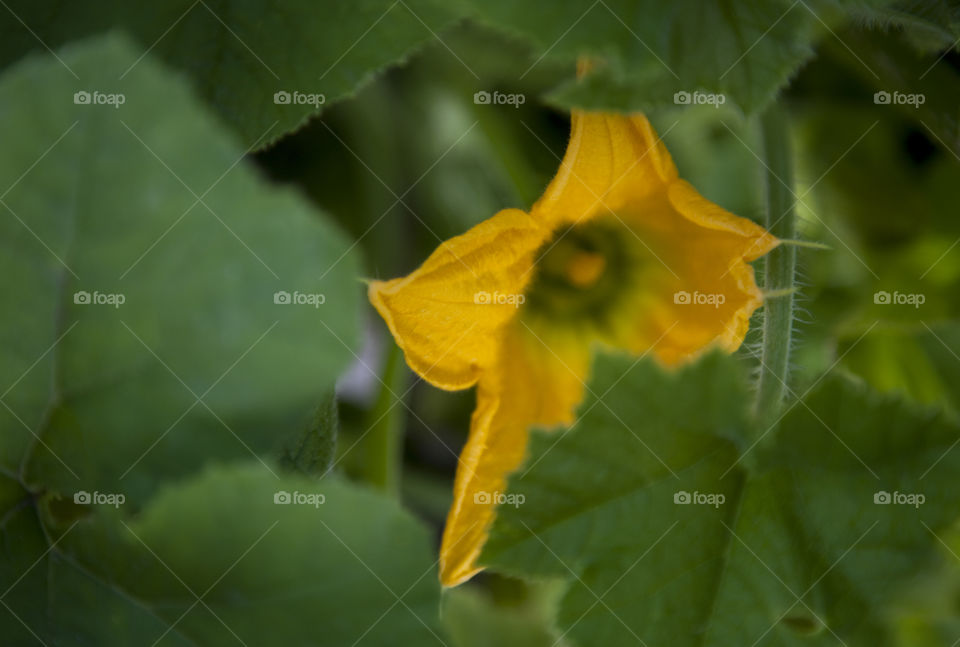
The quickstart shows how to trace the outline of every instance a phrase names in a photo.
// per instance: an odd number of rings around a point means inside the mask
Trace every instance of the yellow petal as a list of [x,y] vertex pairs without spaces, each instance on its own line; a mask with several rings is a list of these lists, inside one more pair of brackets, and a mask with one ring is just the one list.
[[529,427],[534,426],[551,426],[572,423],[575,406],[582,400],[583,385],[589,365],[589,347],[581,340],[567,342],[539,337],[540,331],[532,332],[521,320],[515,320],[505,328],[501,346],[500,361],[480,379],[477,390],[477,407],[472,417],[469,438],[460,458],[454,488],[454,501],[447,519],[440,552],[440,577],[444,586],[456,586],[481,570],[477,562],[494,516],[495,496],[506,491],[506,477],[520,465],[525,455]]
[[684,180],[678,179],[671,183],[668,189],[668,196],[671,204],[679,214],[692,223],[719,233],[732,235],[732,252],[748,262],[766,254],[781,242],[761,226],[748,219],[737,216],[731,213],[700,195],[694,187]]
[[619,210],[627,199],[637,199],[663,190],[665,184],[677,177],[677,170],[669,154],[644,115],[638,114],[629,116],[602,113],[574,111],[572,115],[570,142],[558,173],[532,210],[533,215],[555,225],[566,222],[582,222],[600,213]]
[[686,360],[715,345],[731,353],[741,345],[747,332],[751,315],[762,304],[763,298],[748,261],[758,258],[779,244],[779,240],[751,221],[734,215],[704,198],[687,181],[676,179],[670,183],[662,196],[632,202],[618,215],[650,249],[655,258],[654,269],[646,273],[642,286],[636,288],[641,297],[622,313],[617,343],[636,353],[652,349],[659,359],[670,365]]
[[517,314],[516,295],[522,294],[530,278],[535,252],[549,232],[528,214],[517,209],[507,209],[458,236],[445,242],[416,270],[406,277],[387,281],[373,281],[367,290],[370,300],[384,319],[411,368],[428,382],[445,389],[463,389],[474,384],[483,370],[493,364],[497,349],[494,340],[502,326]]
[[[691,237],[680,267],[681,278],[677,290],[691,293],[691,304],[678,304],[674,298],[672,314],[678,324],[658,353],[659,358],[669,362],[679,361],[695,355],[712,343],[732,353],[742,344],[748,330],[750,317],[763,301],[763,295],[756,283],[753,268],[747,263],[767,253],[781,242],[751,220],[738,217],[702,197],[689,183],[679,179],[671,185],[668,194],[671,205],[688,221],[704,229],[710,233]],[[696,303],[695,293],[710,295],[723,295],[723,304]]]

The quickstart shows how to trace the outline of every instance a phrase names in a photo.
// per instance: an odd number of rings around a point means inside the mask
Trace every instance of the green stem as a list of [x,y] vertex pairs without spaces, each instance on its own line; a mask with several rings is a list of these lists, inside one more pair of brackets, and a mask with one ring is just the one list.
[[[768,296],[764,308],[761,366],[756,405],[757,414],[762,420],[772,422],[778,416],[787,388],[793,319],[793,308],[796,253],[796,245],[780,245],[766,256],[763,289]],[[761,127],[766,168],[766,228],[780,240],[792,240],[795,236],[795,213],[792,158],[787,118],[782,109],[774,104],[761,118]]]
[[365,476],[373,486],[395,496],[399,487],[401,454],[403,430],[403,405],[399,402],[407,376],[404,370],[400,349],[391,343],[382,377],[382,386],[375,402],[369,413],[370,424],[365,446]]

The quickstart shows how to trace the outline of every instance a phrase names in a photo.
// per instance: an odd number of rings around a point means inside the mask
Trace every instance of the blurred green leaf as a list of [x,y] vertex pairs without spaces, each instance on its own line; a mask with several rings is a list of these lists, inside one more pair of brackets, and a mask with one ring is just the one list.
[[[138,40],[137,56],[151,51],[190,76],[197,90],[242,137],[247,145],[256,146],[297,128],[323,106],[351,95],[387,65],[398,63],[458,16],[436,0],[367,0],[359,3],[345,0],[268,2],[261,0],[178,0],[155,3],[132,3],[121,0],[84,0],[59,5],[28,0],[10,0],[4,4],[5,24],[0,44],[0,65],[10,64],[30,51],[44,51],[44,45],[52,47],[86,35],[121,28]],[[323,101],[297,103],[292,94],[323,95]],[[278,105],[273,95],[278,92],[289,92],[291,102]],[[115,72],[123,81],[131,71],[124,68]],[[74,70],[81,80],[85,78],[81,70]]]
[[86,517],[62,527],[41,512],[45,537],[38,527],[37,511],[32,505],[4,510],[4,559],[0,560],[0,586],[6,591],[0,625],[5,644],[32,644],[28,630],[47,644],[66,645],[318,645],[443,645],[434,628],[440,594],[427,531],[388,499],[332,479],[317,481],[291,475],[278,478],[256,463],[246,466],[218,467],[161,493],[134,519],[125,519],[124,509],[92,504]]
[[[960,437],[960,428],[934,414],[876,394],[844,379],[829,377],[804,402],[791,404],[775,435],[761,435],[758,448],[745,441],[757,434],[746,414],[747,392],[735,360],[714,355],[677,373],[665,372],[653,363],[601,356],[576,428],[562,435],[536,434],[526,464],[510,481],[509,492],[526,497],[520,506],[502,506],[481,561],[495,570],[531,577],[564,576],[571,580],[557,622],[579,644],[630,645],[636,644],[709,645],[868,645],[892,645],[892,620],[885,612],[920,572],[945,566],[935,535],[955,521],[960,501],[953,484],[960,453],[950,451]],[[883,503],[884,491],[891,496],[922,494],[926,500],[919,506]]]
[[[352,355],[361,287],[355,280],[359,263],[344,237],[292,192],[269,186],[250,169],[234,136],[211,119],[178,79],[147,57],[122,82],[116,79],[141,53],[124,39],[111,37],[63,49],[59,58],[84,78],[80,83],[53,56],[32,57],[6,72],[0,82],[0,119],[7,129],[0,165],[3,304],[7,314],[0,323],[0,384],[4,385],[0,415],[0,466],[32,488],[122,491],[133,502],[153,489],[158,479],[185,475],[211,459],[249,458],[251,454],[276,450],[291,430],[301,427],[320,393],[327,391]],[[124,96],[120,107],[96,103],[95,97]],[[91,104],[75,104],[75,92],[90,92]],[[288,303],[314,296],[313,304]]]
[[[693,92],[717,93],[749,112],[761,111],[812,53],[813,40],[838,21],[849,6],[864,4],[847,0],[812,0],[794,3],[787,0],[754,0],[746,2],[687,0],[669,3],[646,0],[580,0],[559,4],[542,0],[518,4],[509,0],[464,0],[475,8],[478,19],[532,40],[544,57],[567,61],[571,66],[581,55],[597,59],[595,69],[583,82],[562,85],[551,97],[561,105],[596,109],[645,110],[681,102],[674,93],[687,92],[690,104],[697,102]],[[885,0],[874,1],[869,6],[883,5]]]

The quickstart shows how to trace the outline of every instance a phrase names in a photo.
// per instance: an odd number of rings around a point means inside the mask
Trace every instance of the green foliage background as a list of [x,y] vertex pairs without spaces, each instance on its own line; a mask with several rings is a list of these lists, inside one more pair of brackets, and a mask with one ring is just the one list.
[[[1,0],[0,19],[0,645],[931,645],[954,645],[960,636],[960,495],[954,482],[960,459],[960,221],[956,218],[960,181],[960,4],[929,0],[780,0],[655,2],[651,0],[459,0],[76,2]],[[676,373],[628,356],[598,355],[577,424],[566,434],[534,433],[527,462],[509,481],[524,505],[502,507],[482,560],[489,570],[464,587],[440,591],[435,552],[474,395],[434,390],[413,378],[364,298],[362,279],[395,277],[416,267],[437,244],[506,207],[528,208],[551,178],[564,151],[570,107],[648,112],[685,176],[709,199],[762,223],[766,206],[758,117],[775,102],[790,116],[799,235],[828,249],[800,248],[795,336],[787,398],[774,426],[752,413],[758,327],[734,357],[710,356]],[[673,497],[681,492],[724,494],[721,506],[677,506]],[[876,505],[879,492],[923,494],[923,505]],[[476,103],[476,92],[520,93],[522,106]],[[720,93],[723,106],[677,104],[682,93]],[[877,92],[921,94],[921,105],[877,102]],[[921,305],[877,303],[880,292],[923,296]],[[313,103],[276,102],[278,91],[323,96]],[[284,304],[282,295],[324,295],[320,304]],[[82,296],[122,295],[122,305],[85,303]],[[595,63],[586,82],[574,77],[581,56]],[[96,103],[97,94],[123,96],[122,106]]]

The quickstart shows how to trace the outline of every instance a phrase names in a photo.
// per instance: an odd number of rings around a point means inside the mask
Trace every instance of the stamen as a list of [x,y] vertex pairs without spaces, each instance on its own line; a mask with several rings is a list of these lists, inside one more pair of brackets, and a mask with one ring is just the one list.
[[566,271],[567,278],[572,284],[582,288],[590,287],[600,278],[606,267],[606,259],[601,253],[591,252],[581,250],[572,255],[567,264]]

